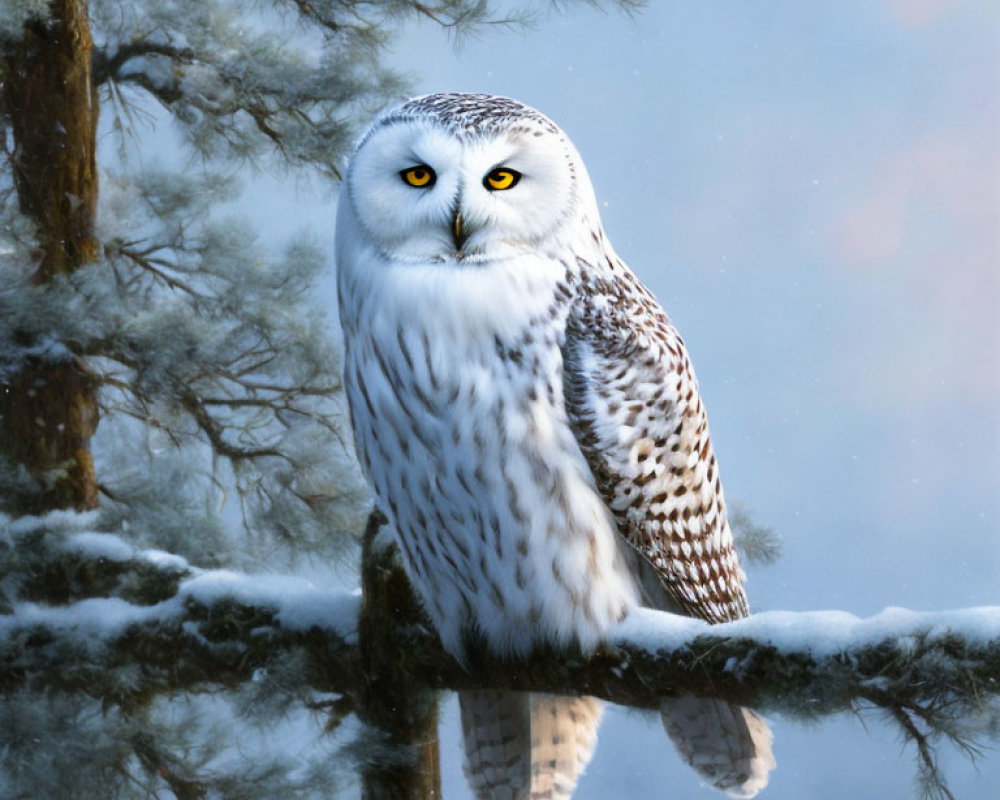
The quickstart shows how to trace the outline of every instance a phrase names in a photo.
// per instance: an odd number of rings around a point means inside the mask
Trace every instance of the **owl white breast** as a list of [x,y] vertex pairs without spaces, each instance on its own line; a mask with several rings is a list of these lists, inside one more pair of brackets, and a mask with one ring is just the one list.
[[524,652],[539,641],[592,645],[636,603],[644,602],[716,620],[744,614],[746,605],[700,401],[683,344],[652,297],[612,251],[602,230],[586,168],[565,134],[549,118],[513,100],[484,95],[444,94],[414,99],[378,117],[361,140],[347,172],[338,216],[337,254],[340,313],[346,343],[345,378],[360,462],[398,541],[407,571],[449,651],[460,655],[465,637],[478,634],[495,650]]
[[[378,116],[362,139],[347,170],[336,226],[340,314],[345,340],[345,379],[359,459],[400,548],[405,568],[448,650],[460,659],[473,641],[501,653],[524,653],[539,643],[594,645],[638,603],[719,622],[748,614],[743,575],[730,534],[719,473],[697,384],[683,342],[652,295],[616,255],[602,230],[589,178],[577,151],[552,120],[514,100],[486,95],[442,94],[417,98]],[[480,797],[567,797],[593,746],[599,711],[593,700],[486,691],[460,692],[469,774]],[[769,729],[752,711],[709,698],[663,698],[663,724],[685,760],[713,785],[735,796],[750,797],[763,786],[774,763]]]
[[398,538],[406,569],[449,650],[460,653],[466,635],[477,633],[498,650],[524,651],[542,639],[591,645],[639,599],[613,518],[603,501],[569,424],[563,396],[562,351],[578,268],[571,242],[585,237],[596,249],[594,199],[580,158],[559,129],[541,115],[511,101],[448,94],[413,101],[379,118],[364,138],[348,170],[337,228],[340,311],[346,344],[345,375],[359,458],[375,493]]

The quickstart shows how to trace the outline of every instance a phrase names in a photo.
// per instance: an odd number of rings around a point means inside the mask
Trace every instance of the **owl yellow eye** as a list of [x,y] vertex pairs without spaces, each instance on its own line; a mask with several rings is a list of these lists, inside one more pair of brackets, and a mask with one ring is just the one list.
[[419,188],[427,188],[434,184],[436,177],[433,169],[426,165],[420,165],[400,171],[400,174],[404,182],[411,186]]
[[512,169],[499,167],[490,171],[485,177],[483,181],[484,187],[491,191],[496,191],[509,189],[518,183],[522,174]]

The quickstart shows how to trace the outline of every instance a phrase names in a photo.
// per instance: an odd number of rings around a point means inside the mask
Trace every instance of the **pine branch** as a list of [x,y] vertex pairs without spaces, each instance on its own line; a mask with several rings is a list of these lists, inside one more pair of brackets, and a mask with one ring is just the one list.
[[93,55],[93,64],[92,68],[94,83],[99,86],[110,80],[120,82],[130,79],[119,72],[132,59],[154,56],[166,58],[176,64],[190,64],[196,58],[196,54],[191,48],[179,47],[163,42],[159,42],[148,39],[140,39],[103,48],[95,48]]
[[143,767],[149,772],[161,778],[170,788],[177,800],[200,800],[206,796],[208,788],[197,781],[184,776],[185,764],[171,754],[160,749],[149,734],[138,734],[133,743],[133,749]]
[[[893,608],[866,620],[839,612],[765,612],[737,622],[711,626],[697,620],[645,609],[635,611],[596,653],[543,651],[521,661],[492,658],[477,648],[468,672],[443,653],[428,625],[407,625],[394,632],[411,672],[434,689],[483,687],[593,694],[623,705],[656,709],[662,696],[695,693],[800,717],[850,711],[859,701],[885,709],[922,710],[925,725],[954,710],[955,704],[982,709],[1000,695],[1000,608],[983,608],[921,614]],[[357,676],[357,594],[318,590],[302,579],[199,570],[167,554],[135,550],[114,535],[99,547],[90,533],[85,546],[71,536],[24,593],[33,600],[0,619],[0,685],[55,685],[103,691],[81,673],[132,662],[149,669],[141,681],[144,691],[211,688],[244,680],[273,654],[304,645],[318,673],[316,689],[350,693]],[[83,581],[111,593],[132,587],[127,597],[91,597],[64,605],[40,605],[79,596]],[[85,650],[73,664],[59,660],[58,652],[76,646]],[[131,551],[126,555],[113,555],[118,547]],[[172,675],[157,671],[171,665]]]
[[[375,547],[366,564],[366,588],[388,611],[360,618],[378,636],[377,664],[391,682],[427,690],[490,688],[594,695],[622,705],[656,710],[662,697],[689,694],[709,696],[804,720],[865,707],[882,710],[916,748],[919,777],[929,797],[949,797],[936,761],[935,741],[943,736],[971,754],[996,732],[1000,709],[1000,607],[921,614],[893,608],[866,620],[840,612],[766,612],[737,622],[711,626],[697,620],[650,610],[634,611],[603,647],[593,654],[543,649],[522,660],[496,659],[473,645],[465,669],[444,653],[412,597],[390,550]],[[115,535],[85,533],[57,541],[15,541],[15,552],[39,552],[41,561],[24,571],[37,577],[20,585],[18,595],[33,602],[12,603],[0,621],[0,691],[20,688],[80,691],[127,708],[169,691],[207,692],[246,685],[294,654],[306,688],[343,696],[334,710],[338,717],[351,710],[371,716],[371,652],[366,659],[359,641],[360,595],[317,589],[303,579],[199,570],[173,555],[137,550]]]

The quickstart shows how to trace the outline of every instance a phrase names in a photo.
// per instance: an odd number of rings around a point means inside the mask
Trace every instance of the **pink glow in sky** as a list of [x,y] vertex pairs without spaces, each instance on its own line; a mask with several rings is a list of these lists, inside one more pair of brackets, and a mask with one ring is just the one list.
[[848,211],[840,223],[840,245],[848,263],[857,266],[874,267],[901,256],[907,242],[920,238],[920,228],[929,224],[941,227],[953,256],[957,245],[963,262],[985,270],[995,267],[1000,243],[1000,158],[996,147],[987,145],[986,137],[968,133],[945,135],[935,133],[922,136],[888,157],[872,176],[867,195]]
[[[846,267],[864,270],[869,286],[869,303],[883,307],[878,316],[897,325],[912,324],[912,333],[896,342],[894,357],[885,359],[864,384],[895,394],[921,391],[945,401],[959,386],[966,399],[987,401],[997,395],[1000,373],[995,366],[1000,360],[1000,164],[998,151],[984,132],[926,133],[890,156],[872,174],[866,191],[834,226],[836,243]],[[892,296],[910,297],[912,304],[905,321]],[[935,342],[948,343],[943,352],[936,352]]]
[[957,4],[959,0],[888,0],[890,8],[899,21],[906,27],[911,28],[921,27],[933,21],[942,15],[951,7]]

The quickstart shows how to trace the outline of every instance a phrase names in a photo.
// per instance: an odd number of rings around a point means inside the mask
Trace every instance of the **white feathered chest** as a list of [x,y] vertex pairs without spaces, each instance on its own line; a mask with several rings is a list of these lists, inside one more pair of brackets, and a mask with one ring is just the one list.
[[[510,98],[449,92],[412,99],[378,116],[360,142],[346,175],[337,224],[338,291],[345,342],[345,378],[358,454],[379,506],[391,523],[408,574],[448,650],[461,658],[470,633],[496,651],[524,653],[542,642],[593,647],[637,602],[718,622],[746,615],[748,608],[703,405],[684,344],[655,299],[614,252],[604,235],[584,162],[560,128],[540,113]],[[470,771],[485,798],[547,792],[557,774],[566,796],[582,761],[565,747],[582,715],[564,697],[530,709],[504,692],[460,693]],[[712,700],[664,697],[661,710],[665,726],[686,760],[717,787],[747,798],[764,785],[773,762],[768,728],[749,710]],[[560,707],[572,726],[553,730]]]
[[449,650],[461,653],[463,636],[475,630],[496,650],[524,652],[541,640],[565,643],[575,639],[589,647],[638,600],[635,582],[622,557],[620,538],[571,431],[564,408],[561,348],[572,298],[563,264],[533,255],[472,265],[402,263],[364,268],[365,253],[357,251],[350,272],[341,275],[341,306],[347,344],[345,374],[358,451],[381,508],[394,528],[408,572]]

